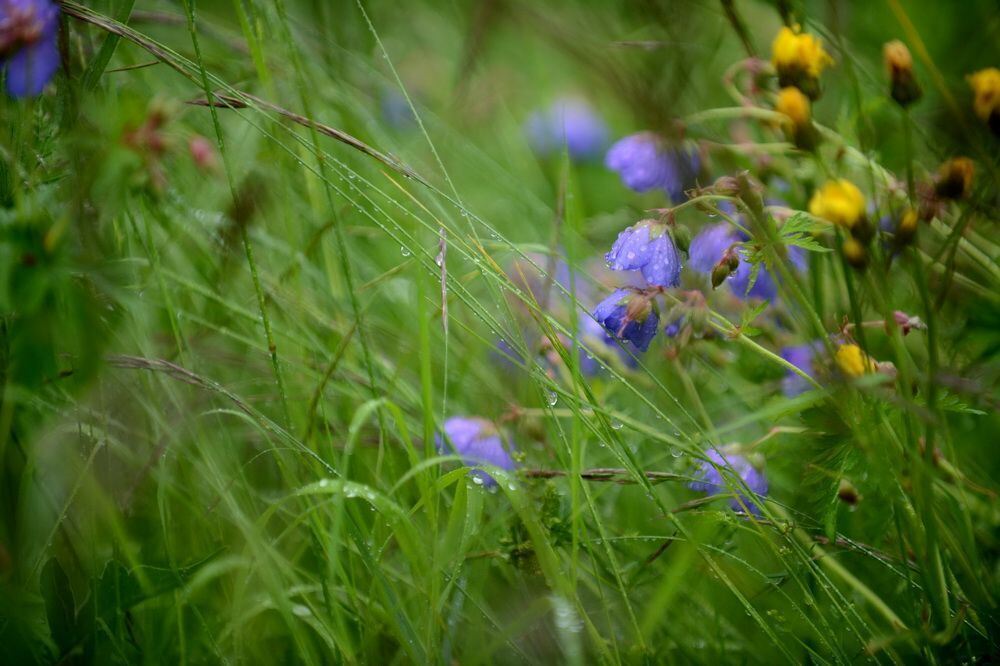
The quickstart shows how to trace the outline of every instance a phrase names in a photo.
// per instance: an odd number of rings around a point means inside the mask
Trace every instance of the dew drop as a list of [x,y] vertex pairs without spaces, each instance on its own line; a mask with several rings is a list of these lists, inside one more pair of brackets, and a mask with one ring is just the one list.
[[622,429],[624,424],[621,421],[617,420],[612,420],[610,425],[612,429],[617,431]]
[[555,406],[558,401],[558,395],[554,392],[548,392],[547,397],[547,404],[550,406]]
[[411,254],[410,250],[406,247],[401,245],[400,250],[401,255],[405,257],[409,257]]

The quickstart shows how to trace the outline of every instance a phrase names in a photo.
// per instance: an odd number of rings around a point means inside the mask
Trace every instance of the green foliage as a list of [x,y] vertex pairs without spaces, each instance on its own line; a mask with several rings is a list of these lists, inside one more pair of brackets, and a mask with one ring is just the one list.
[[[965,73],[1000,62],[994,5],[972,1],[959,12],[940,3],[779,3],[835,57],[811,110],[819,142],[806,153],[787,142],[772,106],[777,79],[762,60],[783,19],[769,3],[302,2],[97,0],[62,3],[62,69],[41,97],[0,100],[0,663],[885,663],[983,661],[997,654],[1000,461],[991,452],[1000,435],[1000,249],[996,243],[998,139],[970,113]],[[659,215],[682,240],[723,219],[740,227],[750,288],[772,282],[773,298],[750,298],[687,267],[679,288],[649,290],[665,317],[647,354],[607,340],[587,314],[628,276],[604,269],[603,255],[624,227]],[[616,138],[645,129],[699,148],[702,162],[685,203],[668,201],[663,189],[631,193],[600,159],[577,160],[566,147],[535,153],[525,131],[533,113],[570,94],[588,98]],[[513,450],[518,469],[475,476],[436,441],[446,418],[484,417]],[[851,179],[866,195],[868,225],[840,229],[806,211],[815,187],[832,177]],[[882,42],[900,36],[911,44],[925,97],[905,113],[890,103],[879,54]],[[973,157],[977,171],[967,200],[944,201],[932,192],[938,162],[959,153]],[[717,494],[698,492],[712,448],[740,458],[769,481],[766,497],[751,493],[749,475],[720,467]],[[908,242],[877,226],[912,206],[922,210],[918,230]],[[859,345],[862,376],[852,377],[835,354],[845,342]],[[864,245],[864,268],[853,268],[843,247],[850,238]],[[784,351],[811,344],[811,367],[798,367]],[[805,250],[809,270],[794,267],[788,250]]]

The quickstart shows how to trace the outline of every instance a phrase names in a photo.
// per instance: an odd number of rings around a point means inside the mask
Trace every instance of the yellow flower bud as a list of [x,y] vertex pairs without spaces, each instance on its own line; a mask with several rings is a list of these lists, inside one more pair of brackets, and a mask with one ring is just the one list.
[[918,100],[922,96],[922,91],[913,74],[913,60],[908,48],[900,41],[894,40],[885,44],[883,48],[883,57],[889,76],[891,84],[891,96],[899,104],[905,107]]
[[859,346],[855,344],[844,344],[839,347],[835,354],[835,360],[837,365],[844,374],[849,377],[860,377],[868,373],[874,372],[876,368],[875,362],[863,352]]
[[918,212],[914,209],[910,208],[905,211],[896,228],[894,234],[894,241],[897,246],[903,246],[909,244],[913,239],[916,234],[919,218]]
[[809,210],[812,215],[822,218],[832,223],[848,228],[852,228],[865,213],[865,200],[860,190],[852,183],[845,179],[838,179],[826,183],[814,193],[809,203]]
[[841,249],[843,254],[849,265],[859,270],[864,268],[867,264],[868,254],[863,244],[857,239],[850,237],[845,240]]
[[979,71],[967,77],[968,82],[974,93],[973,109],[978,117],[985,121],[989,121],[992,115],[996,114],[1000,115],[1000,69],[990,67]]
[[790,86],[781,89],[778,96],[775,109],[789,118],[794,127],[801,127],[806,125],[810,122],[811,116],[811,104],[809,99],[797,88]]
[[964,157],[957,157],[948,160],[942,164],[938,171],[935,183],[935,191],[938,196],[945,199],[960,199],[967,198],[971,192],[972,184],[975,172],[975,166],[971,159]]

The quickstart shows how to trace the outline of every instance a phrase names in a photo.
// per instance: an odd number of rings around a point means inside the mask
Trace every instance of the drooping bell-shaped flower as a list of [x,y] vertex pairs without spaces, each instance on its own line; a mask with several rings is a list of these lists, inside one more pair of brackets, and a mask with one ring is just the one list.
[[684,191],[695,184],[700,167],[700,156],[694,147],[670,146],[659,136],[651,132],[640,132],[622,138],[609,149],[605,157],[605,166],[618,173],[625,185],[636,192],[644,192],[656,189],[663,189],[668,193],[672,201],[679,202],[685,199]]
[[604,122],[586,102],[573,98],[566,98],[555,101],[549,108],[533,113],[524,128],[533,149],[538,155],[545,156],[560,152],[564,146],[573,162],[583,162],[597,158],[607,145],[608,133]]
[[640,352],[645,352],[656,333],[659,322],[659,314],[655,303],[648,295],[634,291],[619,289],[598,304],[594,312],[594,319],[603,326],[613,338],[630,343]]
[[652,220],[643,220],[621,232],[610,250],[605,256],[608,266],[613,270],[639,270],[648,284],[663,287],[674,287],[678,285],[682,266],[681,256],[665,224]]
[[470,474],[482,484],[489,487],[497,485],[495,479],[482,469],[483,464],[509,471],[515,468],[514,460],[505,448],[499,433],[492,423],[481,418],[456,416],[446,420],[444,424],[444,438],[439,434],[435,435],[436,447],[439,453],[445,454],[454,453],[461,456],[464,465],[473,468]]

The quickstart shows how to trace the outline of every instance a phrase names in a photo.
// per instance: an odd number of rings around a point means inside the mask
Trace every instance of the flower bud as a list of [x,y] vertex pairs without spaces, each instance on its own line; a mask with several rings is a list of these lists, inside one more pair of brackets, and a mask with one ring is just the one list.
[[712,188],[716,194],[726,196],[738,196],[741,190],[741,187],[738,179],[732,176],[722,176],[715,181]]
[[855,507],[861,499],[861,496],[858,491],[848,479],[842,478],[839,483],[837,494],[838,499],[851,507]]
[[212,172],[218,169],[218,158],[214,147],[208,139],[200,135],[195,135],[190,138],[188,145],[190,155],[197,168],[203,171]]
[[689,248],[692,239],[690,230],[684,226],[674,226],[672,230],[672,234],[675,246],[682,251],[686,252]]
[[811,104],[809,98],[796,87],[791,86],[780,89],[774,109],[788,118],[784,125],[784,130],[790,141],[800,148],[810,151],[818,142],[818,134],[812,124],[811,119]]
[[986,122],[994,134],[1000,135],[1000,69],[990,67],[979,71],[967,77],[974,94],[973,109],[976,115],[982,120]]
[[939,169],[935,182],[935,192],[939,198],[957,200],[966,198],[970,195],[975,169],[974,164],[969,158],[963,157],[948,159]]
[[885,44],[883,48],[883,57],[890,80],[890,94],[893,100],[903,107],[908,106],[920,99],[922,91],[913,74],[913,64],[912,57],[907,47],[900,40],[893,40]]
[[739,266],[739,257],[737,252],[733,248],[729,248],[711,270],[711,276],[712,286],[714,290],[725,281],[728,277],[734,273]]
[[911,243],[916,235],[919,215],[916,210],[910,208],[905,211],[896,227],[894,234],[894,244],[900,247],[905,246]]
[[851,237],[844,241],[841,250],[844,257],[849,264],[856,269],[862,269],[867,265],[868,257],[867,251],[862,243],[855,238]]

